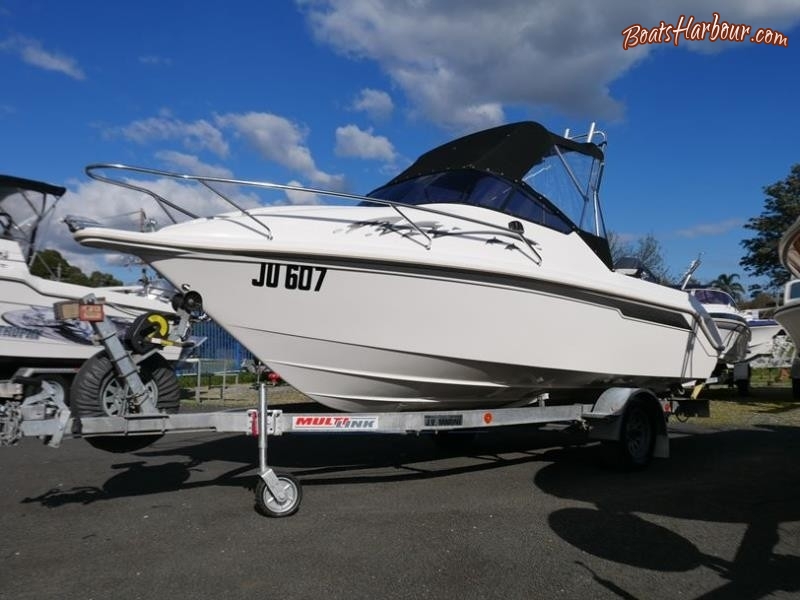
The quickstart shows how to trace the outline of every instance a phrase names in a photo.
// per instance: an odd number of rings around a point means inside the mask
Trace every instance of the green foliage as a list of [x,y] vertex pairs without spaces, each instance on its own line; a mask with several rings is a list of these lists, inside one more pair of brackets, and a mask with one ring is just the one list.
[[89,276],[83,273],[81,269],[72,265],[56,250],[49,249],[37,252],[31,266],[31,274],[47,279],[56,279],[64,282],[93,287],[122,285],[122,282],[110,274],[95,271]]
[[740,303],[740,308],[747,309],[761,309],[774,308],[776,305],[776,297],[765,292],[760,292],[756,294],[751,294],[751,298],[749,301]]
[[778,253],[778,244],[782,235],[800,216],[800,164],[795,164],[785,179],[764,188],[765,196],[764,209],[760,216],[751,218],[743,227],[755,232],[755,237],[741,241],[746,253],[739,263],[750,275],[768,277],[770,285],[780,287],[790,279],[791,275],[787,269],[781,265]]
[[739,278],[739,276],[739,275],[735,273],[730,274],[721,274],[709,284],[711,287],[715,287],[724,291],[731,295],[737,303],[741,301],[745,292],[744,286],[735,280]]

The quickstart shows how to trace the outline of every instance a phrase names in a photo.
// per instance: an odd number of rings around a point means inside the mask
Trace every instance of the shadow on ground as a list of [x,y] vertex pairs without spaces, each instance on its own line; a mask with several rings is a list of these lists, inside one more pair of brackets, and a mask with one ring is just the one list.
[[[800,430],[788,426],[688,435],[672,440],[672,459],[655,463],[647,472],[635,474],[608,474],[591,467],[584,458],[571,451],[550,451],[552,462],[537,472],[533,481],[540,491],[562,498],[588,503],[592,507],[571,507],[553,512],[549,517],[550,528],[563,539],[590,554],[621,564],[663,572],[685,572],[702,566],[717,572],[727,583],[701,598],[762,598],[777,591],[800,592],[800,556],[775,552],[782,524],[800,521]],[[686,521],[743,524],[747,530],[731,562],[705,554],[686,538],[655,522],[661,517]],[[627,594],[615,584],[592,572],[596,581],[622,597]]]
[[[561,539],[587,553],[615,563],[664,572],[687,572],[702,566],[716,572],[727,583],[702,598],[760,598],[777,591],[800,592],[800,556],[778,551],[781,524],[800,522],[800,429],[792,427],[768,427],[717,431],[690,425],[673,426],[670,459],[656,461],[644,472],[626,472],[609,465],[600,446],[574,433],[517,427],[485,432],[473,438],[449,436],[444,444],[439,436],[339,435],[291,435],[270,439],[270,464],[293,472],[305,486],[394,481],[447,476],[530,463],[534,471],[530,494],[544,494],[575,502],[548,515],[549,526]],[[211,486],[251,487],[256,483],[257,441],[243,436],[214,436],[201,442],[167,438],[148,449],[128,456],[112,467],[116,472],[102,486],[51,490],[23,501],[55,508],[70,503],[87,504],[124,497]],[[704,553],[686,537],[662,524],[665,520],[741,524],[747,529],[732,561]],[[234,463],[235,467],[212,479],[193,481],[191,475],[204,464],[217,461]],[[624,589],[585,567],[599,584],[621,597],[631,597]]]

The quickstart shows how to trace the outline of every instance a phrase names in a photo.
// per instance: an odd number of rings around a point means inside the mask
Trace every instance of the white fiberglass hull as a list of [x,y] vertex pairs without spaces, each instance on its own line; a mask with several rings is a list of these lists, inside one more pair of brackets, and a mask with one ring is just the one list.
[[[543,392],[617,386],[642,386],[660,390],[691,380],[708,378],[717,361],[717,349],[701,329],[698,313],[707,314],[683,292],[610,272],[575,234],[566,235],[543,228],[536,233],[544,260],[537,266],[527,254],[489,241],[493,235],[473,236],[451,235],[435,239],[432,251],[403,234],[373,235],[375,229],[363,226],[362,215],[387,215],[385,208],[317,208],[324,213],[309,218],[310,209],[273,209],[276,240],[269,241],[228,220],[193,222],[145,234],[86,228],[75,236],[82,243],[134,253],[142,257],[179,289],[200,292],[207,313],[293,386],[323,404],[346,411],[409,410],[499,406],[527,402]],[[596,281],[582,273],[568,278],[567,272],[584,261],[596,269]],[[313,254],[292,239],[292,228],[305,229],[296,236],[316,241]],[[277,244],[283,225],[286,244]],[[347,228],[346,215],[359,229]]]
[[[90,324],[73,321],[56,321],[52,305],[59,301],[79,299],[90,293],[105,298],[106,315],[122,330],[126,329],[138,315],[151,311],[171,313],[172,309],[166,302],[98,288],[92,288],[44,279],[31,275],[15,242],[0,240],[0,361],[0,369],[6,376],[20,367],[77,367],[103,348],[93,341],[93,332]],[[178,359],[179,350],[171,347],[164,356],[171,360]]]
[[775,342],[775,337],[784,329],[782,325],[773,319],[755,319],[747,322],[750,328],[751,336],[750,342],[748,346],[747,359],[773,354]]
[[777,309],[773,315],[774,319],[781,324],[796,346],[800,343],[800,301],[793,301],[785,304]]

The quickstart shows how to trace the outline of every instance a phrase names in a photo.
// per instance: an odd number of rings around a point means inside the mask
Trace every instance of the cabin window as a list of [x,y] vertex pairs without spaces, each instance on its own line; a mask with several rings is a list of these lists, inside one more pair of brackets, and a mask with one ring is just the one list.
[[547,201],[511,182],[490,174],[468,169],[457,170],[422,176],[375,190],[369,196],[390,201],[411,205],[446,203],[470,204],[497,211],[567,233],[573,230],[572,225],[557,212]]

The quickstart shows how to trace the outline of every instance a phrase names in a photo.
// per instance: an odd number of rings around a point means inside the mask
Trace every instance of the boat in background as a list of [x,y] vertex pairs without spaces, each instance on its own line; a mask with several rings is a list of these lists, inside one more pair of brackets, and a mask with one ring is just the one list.
[[[598,194],[604,163],[605,136],[592,127],[586,136],[565,138],[536,123],[523,121],[474,133],[427,152],[387,184],[364,196],[271,183],[189,175],[115,164],[89,165],[89,177],[148,194],[173,216],[175,223],[151,232],[86,227],[73,234],[81,244],[137,255],[190,298],[201,303],[206,313],[294,387],[326,406],[345,411],[437,410],[525,405],[557,394],[597,393],[614,386],[647,388],[665,394],[687,382],[708,378],[717,363],[721,340],[712,319],[697,300],[685,292],[620,274],[613,271]],[[151,185],[164,178],[198,185],[198,197],[211,191],[228,204],[227,213],[200,215],[157,194]],[[286,192],[308,195],[312,205],[275,205]],[[268,204],[250,208],[242,204],[260,193]]]
[[783,304],[774,311],[774,319],[780,323],[792,339],[796,346],[800,343],[800,277],[787,282],[784,287]]
[[[36,259],[43,225],[51,216],[57,203],[66,192],[65,188],[29,179],[0,175],[0,379],[9,379],[19,368],[56,369],[59,373],[45,377],[67,400],[72,376],[85,361],[101,350],[88,323],[72,320],[61,321],[55,318],[53,306],[56,302],[80,299],[91,293],[104,298],[107,315],[120,332],[125,332],[138,316],[154,311],[169,316],[175,316],[171,304],[172,292],[149,285],[129,286],[124,289],[114,287],[96,288],[47,279],[31,274],[31,267]],[[179,359],[181,351],[177,346],[163,350],[164,358],[174,361]]]
[[747,318],[739,309],[733,297],[728,293],[718,288],[698,287],[686,287],[686,291],[701,303],[714,321],[724,344],[724,349],[720,354],[720,361],[727,364],[734,364],[747,360],[750,350],[752,333]]
[[792,273],[793,278],[785,284],[784,290],[783,303],[775,312],[773,316],[786,330],[787,334],[791,337],[796,346],[800,345],[800,217],[787,230],[782,236],[778,246],[779,260]]
[[747,356],[746,360],[753,358],[771,355],[775,350],[776,343],[780,343],[775,339],[786,335],[784,327],[778,321],[773,318],[764,318],[759,315],[758,311],[750,310],[744,310],[740,312],[745,316],[751,334],[751,338],[748,347]]
[[[798,217],[782,236],[778,245],[778,252],[781,263],[790,271],[792,278],[784,285],[783,305],[777,308],[773,316],[784,328],[794,343],[796,349],[800,347],[800,219]],[[793,397],[800,400],[800,358],[795,354],[791,369]]]

